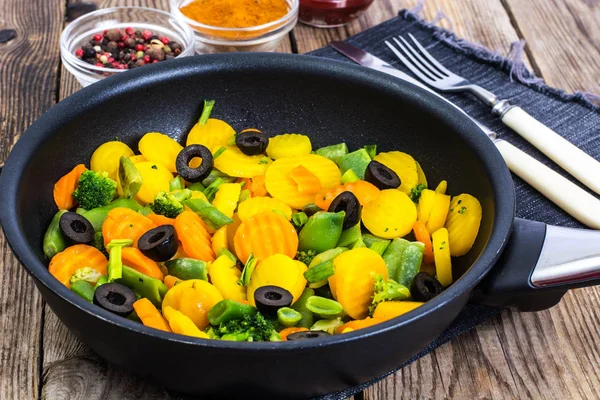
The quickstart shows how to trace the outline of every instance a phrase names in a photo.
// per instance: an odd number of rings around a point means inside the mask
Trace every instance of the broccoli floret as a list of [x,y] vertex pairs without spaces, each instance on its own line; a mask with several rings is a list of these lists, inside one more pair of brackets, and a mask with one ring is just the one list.
[[423,184],[418,184],[417,186],[411,189],[411,192],[409,196],[410,198],[414,203],[418,203],[420,197],[423,190],[427,189],[427,186]]
[[403,285],[391,279],[385,281],[381,275],[376,275],[374,278],[374,293],[372,303],[369,310],[371,316],[378,304],[385,301],[398,301],[405,300],[410,297],[410,290]]
[[75,271],[75,272],[70,279],[70,283],[72,284],[79,281],[86,281],[94,285],[95,285],[102,275],[100,272],[90,267],[84,267]]
[[309,266],[317,254],[314,250],[308,250],[306,251],[298,251],[296,257],[297,260],[302,262],[308,266]]
[[170,192],[159,192],[150,207],[154,213],[170,218],[175,218],[184,211],[183,201],[184,201],[192,197],[192,192],[187,189]]
[[109,178],[107,172],[98,172],[87,170],[81,176],[78,182],[78,188],[73,192],[73,197],[82,208],[86,210],[91,210],[95,208],[104,206],[110,203],[114,198],[116,194],[117,184],[115,181]]
[[280,341],[281,339],[278,333],[271,322],[265,318],[262,314],[258,313],[251,315],[246,315],[241,319],[232,320],[221,324],[218,326],[210,326],[205,331],[211,338],[216,339],[234,341],[246,341],[250,342],[259,341]]

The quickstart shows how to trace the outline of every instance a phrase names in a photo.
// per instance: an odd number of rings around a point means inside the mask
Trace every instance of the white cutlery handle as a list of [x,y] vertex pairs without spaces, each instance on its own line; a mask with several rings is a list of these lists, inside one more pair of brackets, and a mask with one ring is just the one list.
[[525,139],[569,173],[596,193],[600,194],[600,162],[595,159],[565,139],[530,115],[520,107],[513,106],[502,115],[502,122],[518,133]]
[[558,206],[582,223],[593,229],[600,229],[600,200],[532,157],[504,140],[498,140],[494,141],[510,170],[540,192]]

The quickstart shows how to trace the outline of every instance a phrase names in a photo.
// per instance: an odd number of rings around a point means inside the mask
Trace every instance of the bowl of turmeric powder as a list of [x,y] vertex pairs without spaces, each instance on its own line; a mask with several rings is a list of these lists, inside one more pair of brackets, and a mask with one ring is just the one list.
[[298,19],[299,0],[170,0],[171,13],[181,22],[187,24],[194,30],[196,52],[201,54],[225,52],[254,51],[267,52],[276,51],[282,39],[293,29]]

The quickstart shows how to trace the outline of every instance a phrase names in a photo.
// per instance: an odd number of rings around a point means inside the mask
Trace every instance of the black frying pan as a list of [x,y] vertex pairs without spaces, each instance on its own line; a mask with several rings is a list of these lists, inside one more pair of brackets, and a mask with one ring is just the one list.
[[[304,56],[276,54],[230,54],[187,58],[154,65],[106,79],[79,92],[55,106],[25,132],[9,156],[0,179],[0,221],[12,249],[34,280],[49,306],[76,336],[106,360],[179,392],[226,397],[288,397],[301,398],[342,390],[386,373],[424,348],[450,324],[474,293],[479,301],[491,304],[512,304],[531,311],[548,307],[559,301],[569,286],[592,284],[589,267],[586,274],[570,280],[552,271],[545,257],[558,248],[543,244],[556,239],[556,231],[569,238],[581,231],[558,231],[543,224],[514,219],[515,199],[511,175],[493,144],[471,121],[440,99],[411,85],[352,65]],[[376,327],[313,341],[272,343],[241,343],[201,340],[157,331],[107,312],[82,300],[49,275],[41,244],[44,231],[56,210],[52,198],[53,183],[77,163],[87,163],[95,147],[116,137],[135,148],[139,138],[148,131],[162,131],[184,142],[186,134],[199,117],[203,99],[217,99],[213,116],[230,122],[236,130],[253,126],[271,135],[287,132],[308,133],[316,147],[345,141],[352,150],[374,142],[381,151],[398,149],[413,155],[422,165],[431,183],[447,178],[452,194],[471,193],[481,200],[483,211],[481,230],[472,252],[455,261],[454,275],[460,278],[442,294],[414,311]],[[530,275],[538,273],[569,285],[535,288]]]

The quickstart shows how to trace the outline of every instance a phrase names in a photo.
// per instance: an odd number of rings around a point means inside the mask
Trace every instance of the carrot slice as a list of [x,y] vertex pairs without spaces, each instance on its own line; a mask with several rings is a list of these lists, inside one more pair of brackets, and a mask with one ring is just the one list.
[[430,235],[424,222],[420,221],[416,221],[413,226],[413,229],[416,240],[424,244],[425,246],[423,259],[425,264],[433,264],[434,260],[433,247]]
[[146,298],[142,298],[133,303],[133,307],[137,315],[145,326],[151,327],[162,331],[171,332],[171,330],[167,322],[155,306]]
[[215,255],[212,249],[211,236],[201,218],[195,213],[191,211],[184,211],[175,219],[175,227],[178,237],[182,244],[184,251],[192,258],[199,259],[205,261],[214,261]]
[[279,334],[281,338],[282,341],[286,341],[288,336],[294,333],[305,331],[308,331],[309,329],[301,327],[289,327],[280,331]]
[[176,283],[182,281],[182,280],[176,277],[171,275],[167,275],[164,279],[164,283],[168,290],[175,286]]
[[265,181],[265,177],[264,175],[260,175],[252,178],[251,179],[251,183],[249,189],[252,193],[252,197],[263,197],[268,195],[268,192],[266,188]]
[[108,261],[104,254],[94,247],[82,244],[78,244],[67,248],[54,256],[50,262],[48,269],[53,276],[67,287],[71,288],[70,280],[73,274],[80,268],[89,267],[99,272],[104,275],[106,275]]
[[163,280],[164,276],[163,273],[155,261],[145,256],[141,251],[136,248],[132,247],[127,247],[122,249],[122,263],[136,270],[141,273],[154,278],[161,280]]
[[275,254],[283,254],[292,258],[296,255],[298,248],[298,236],[294,227],[287,219],[279,214],[269,211],[264,211],[253,216],[245,220],[238,228],[234,238],[234,243],[236,254],[241,261],[245,264],[251,253],[259,260],[263,260],[269,256]]
[[318,177],[305,167],[300,165],[290,170],[290,177],[297,185],[298,191],[303,194],[311,194],[318,193],[322,188],[321,182]]
[[128,208],[122,208],[118,207],[109,211],[107,218],[103,224],[102,228],[105,244],[106,245],[115,239],[132,239],[134,247],[137,247],[137,242],[142,235],[148,231],[156,227],[156,224],[146,217]]
[[156,224],[157,226],[170,225],[175,225],[175,219],[166,217],[165,216],[153,213],[149,213],[146,217]]
[[77,187],[80,176],[83,172],[88,171],[84,164],[79,164],[72,170],[58,180],[54,186],[53,194],[55,203],[59,209],[64,209],[68,210],[73,208],[76,204],[74,198],[72,196]]
[[354,182],[350,182],[336,187],[324,193],[318,194],[315,196],[314,203],[322,209],[327,210],[336,197],[343,192],[347,191],[352,192],[363,206],[378,197],[380,190],[372,184],[365,181],[359,180]]

